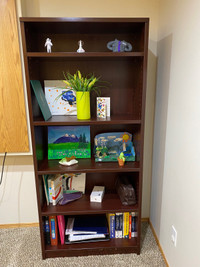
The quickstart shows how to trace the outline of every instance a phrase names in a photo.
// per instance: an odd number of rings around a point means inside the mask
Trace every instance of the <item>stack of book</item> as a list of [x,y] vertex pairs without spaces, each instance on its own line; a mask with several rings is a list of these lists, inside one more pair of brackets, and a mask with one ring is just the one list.
[[60,240],[60,244],[66,244],[88,242],[106,241],[112,238],[125,238],[130,239],[137,236],[136,223],[137,216],[136,212],[125,212],[123,213],[114,213],[95,215],[81,215],[70,217],[65,216],[61,215],[55,216],[45,216],[44,221],[45,243],[48,245],[56,246]]
[[122,213],[111,213],[107,214],[107,217],[109,226],[110,238],[125,238],[130,239],[134,237],[137,237],[136,220],[136,212],[126,212]]
[[65,235],[65,244],[76,243],[85,242],[89,242],[104,241],[109,240],[109,233],[107,219],[105,215],[89,215],[85,216],[84,215],[80,216],[76,216],[67,218],[66,228]]
[[62,175],[58,174],[59,175],[43,175],[43,180],[45,193],[47,204],[48,206],[50,202],[51,203],[54,205],[56,205],[63,196],[62,178]]
[[63,215],[59,215],[57,216],[44,216],[43,225],[44,223],[44,232],[45,244],[48,245],[57,246],[58,244],[59,236],[60,238],[60,243],[63,244],[64,244],[65,232],[65,219]]
[[43,175],[44,190],[45,192],[46,199],[47,205],[51,204],[56,205],[63,198],[63,194],[68,193],[72,193],[75,191],[79,191],[83,193],[84,195],[85,191],[85,185],[86,177],[85,173],[81,173],[75,174],[69,173],[71,174],[67,174],[47,175]]

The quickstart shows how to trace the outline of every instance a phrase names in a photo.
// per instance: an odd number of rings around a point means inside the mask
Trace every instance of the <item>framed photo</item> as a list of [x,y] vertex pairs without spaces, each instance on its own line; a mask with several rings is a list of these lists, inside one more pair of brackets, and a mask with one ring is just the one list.
[[70,88],[66,88],[65,84],[60,80],[46,80],[44,81],[45,91],[45,96],[50,110],[52,115],[77,115],[76,99],[76,95],[74,91],[70,90]]
[[90,130],[90,126],[49,126],[48,129],[48,159],[61,159],[65,157],[68,157],[75,156],[75,158],[90,158],[91,156],[91,151]]

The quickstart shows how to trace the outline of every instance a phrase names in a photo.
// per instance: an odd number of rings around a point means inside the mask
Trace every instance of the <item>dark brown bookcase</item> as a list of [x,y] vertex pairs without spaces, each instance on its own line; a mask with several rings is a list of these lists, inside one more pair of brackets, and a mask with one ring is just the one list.
[[[40,229],[42,253],[43,258],[63,256],[74,256],[100,254],[129,253],[140,253],[142,187],[145,108],[148,41],[149,18],[20,18],[28,96],[33,153]],[[30,84],[30,80],[39,80],[43,86],[45,80],[63,80],[63,71],[74,73],[79,69],[83,74],[94,73],[110,83],[109,87],[102,90],[101,95],[111,97],[111,117],[104,120],[96,119],[96,95],[91,94],[91,112],[92,116],[90,120],[82,121],[77,120],[76,116],[53,116],[48,121],[44,120]],[[48,150],[48,126],[56,126],[58,125],[89,125],[91,130],[91,147],[94,147],[94,135],[105,132],[130,132],[133,136],[133,140],[136,150],[136,162],[126,162],[125,167],[119,167],[117,162],[103,163],[96,163],[92,154],[90,159],[79,159],[78,165],[67,167],[59,165],[58,160],[48,160],[47,154]],[[108,213],[124,212],[133,211],[137,212],[137,228],[138,236],[131,239],[113,239],[103,242],[73,244],[69,245],[47,246],[44,241],[43,224],[43,217],[53,215],[103,214]],[[42,175],[47,174],[72,173],[86,172],[86,193],[83,198],[64,206],[47,206],[45,196],[42,179]],[[137,203],[132,206],[123,206],[116,192],[115,186],[116,178],[125,173],[131,180],[136,191]],[[112,53],[107,48],[107,42],[116,39],[131,42],[134,51]],[[97,205],[90,203],[89,197],[94,185],[105,185],[106,191],[102,204]],[[52,53],[47,53],[44,44],[47,37],[53,41]],[[79,40],[84,40],[85,53],[80,54],[76,52]]]

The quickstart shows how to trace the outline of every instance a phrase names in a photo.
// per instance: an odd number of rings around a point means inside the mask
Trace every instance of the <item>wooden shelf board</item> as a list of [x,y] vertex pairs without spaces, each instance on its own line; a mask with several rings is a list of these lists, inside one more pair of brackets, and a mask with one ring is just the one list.
[[61,22],[65,23],[68,22],[72,22],[74,23],[79,22],[83,23],[84,22],[93,23],[97,22],[106,23],[135,23],[145,23],[149,22],[149,18],[148,17],[134,18],[91,18],[67,17],[25,17],[21,17],[20,20],[20,22],[25,22],[29,23],[34,22],[56,22],[54,23]]
[[64,166],[60,164],[59,165],[59,160],[49,160],[46,158],[45,160],[41,161],[38,162],[38,169],[37,171],[38,175],[48,174],[77,173],[93,173],[98,172],[96,173],[111,172],[139,172],[140,170],[140,162],[125,162],[125,164],[123,167],[119,167],[118,162],[95,162],[94,158],[90,159],[78,159],[78,164],[77,164],[70,166]]
[[117,115],[105,118],[106,119],[100,118],[92,118],[89,120],[79,120],[78,121],[77,116],[57,115],[53,115],[48,121],[43,121],[45,120],[41,117],[39,118],[35,118],[33,124],[35,126],[44,126],[71,125],[92,125],[119,124],[141,124],[141,121],[142,120],[133,118],[131,115]]
[[44,52],[27,52],[27,57],[36,57],[41,58],[39,57],[46,58],[65,57],[81,58],[96,57],[101,57],[99,58],[106,57],[142,57],[144,56],[144,52],[87,52],[83,53],[71,52],[54,52],[50,53]]
[[117,194],[105,194],[102,203],[90,202],[90,197],[88,194],[84,195],[83,195],[81,199],[72,202],[65,205],[58,205],[54,206],[50,204],[48,207],[45,202],[41,212],[42,216],[59,215],[69,215],[98,214],[102,214],[115,212],[129,212],[134,211],[138,212],[138,206],[137,204],[128,206],[122,205],[120,199]]
[[99,251],[99,249],[111,249],[132,248],[137,246],[137,238],[128,239],[124,239],[114,238],[107,241],[93,242],[82,243],[70,244],[65,244],[63,245],[59,244],[56,246],[45,245],[45,252],[52,251],[50,252],[57,251],[63,251],[65,252],[70,251],[70,254],[73,250],[77,251],[82,250],[88,250],[93,249],[97,250],[98,253]]

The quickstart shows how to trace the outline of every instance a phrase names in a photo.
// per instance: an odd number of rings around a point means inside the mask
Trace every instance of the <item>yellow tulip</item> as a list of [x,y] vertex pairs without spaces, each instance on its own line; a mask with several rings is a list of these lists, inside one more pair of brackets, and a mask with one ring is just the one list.
[[89,83],[88,88],[90,88],[95,84],[96,80],[96,78],[95,78]]
[[68,81],[64,80],[62,81],[66,84],[68,85],[66,86],[70,86],[70,83]]
[[81,78],[81,74],[79,70],[78,71],[78,76],[80,80]]

